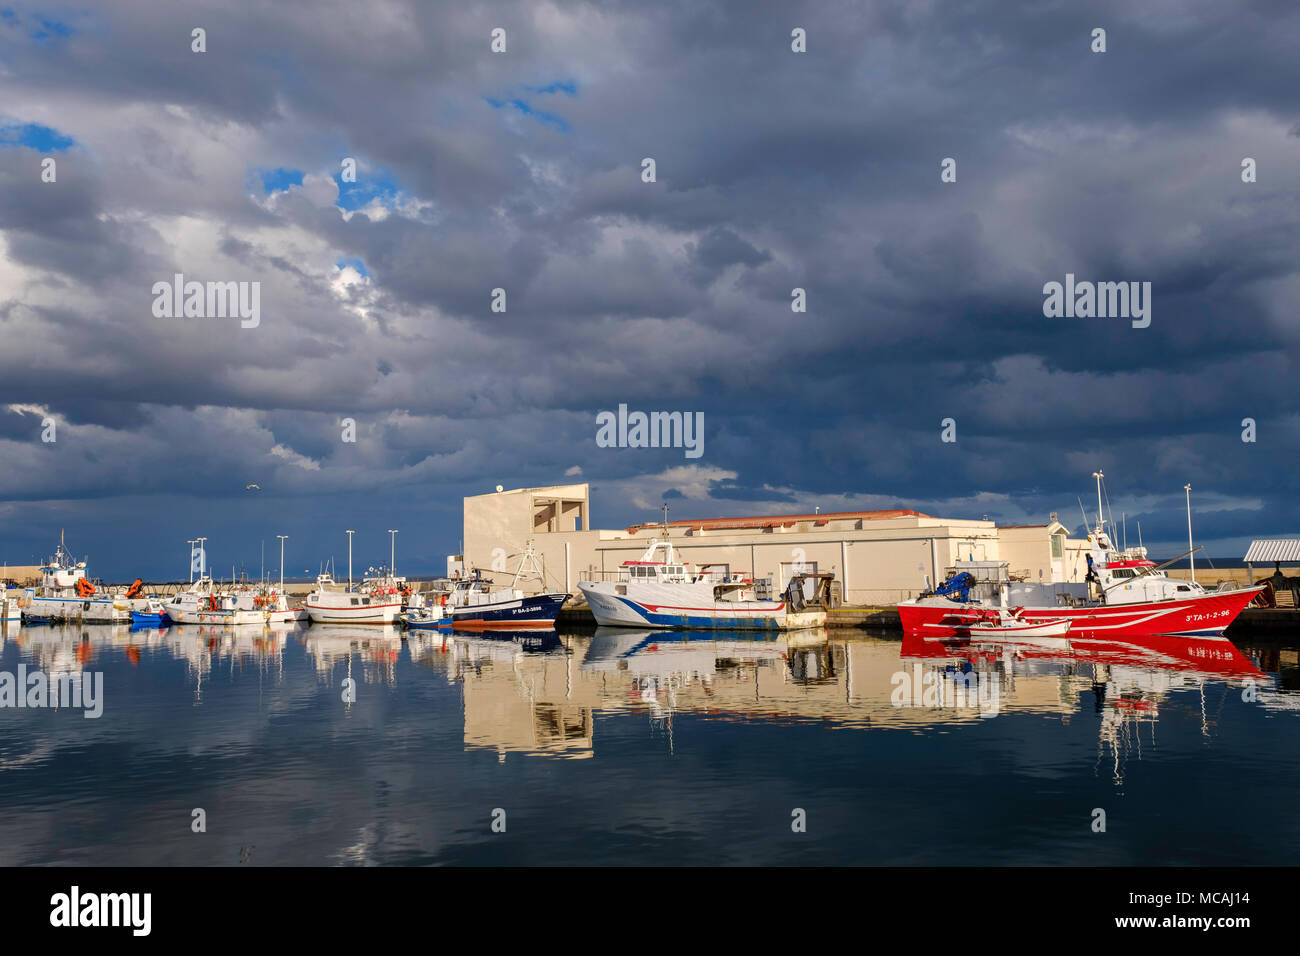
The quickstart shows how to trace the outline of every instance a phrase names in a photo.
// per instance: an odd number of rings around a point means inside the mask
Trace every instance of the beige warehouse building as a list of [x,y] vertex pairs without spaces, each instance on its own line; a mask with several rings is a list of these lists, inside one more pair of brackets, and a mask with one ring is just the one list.
[[[578,581],[614,576],[624,561],[639,559],[653,539],[670,541],[686,560],[713,570],[771,581],[774,591],[782,590],[792,574],[800,570],[832,573],[842,585],[846,604],[890,604],[913,596],[944,577],[957,559],[1005,561],[1012,575],[1035,581],[1081,581],[1086,570],[1082,542],[1069,540],[1066,528],[1054,520],[1042,525],[999,528],[993,521],[934,517],[910,509],[675,520],[614,530],[592,529],[588,483],[500,491],[464,498],[464,566],[481,568],[499,582],[508,581],[530,541],[549,587],[576,594]],[[541,590],[538,581],[520,582],[524,590]]]

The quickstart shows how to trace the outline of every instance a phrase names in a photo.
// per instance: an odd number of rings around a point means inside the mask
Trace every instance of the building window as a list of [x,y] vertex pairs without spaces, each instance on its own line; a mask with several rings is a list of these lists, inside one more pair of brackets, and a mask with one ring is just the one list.
[[1054,559],[1059,559],[1063,557],[1063,546],[1065,535],[1058,533],[1051,535],[1051,557]]

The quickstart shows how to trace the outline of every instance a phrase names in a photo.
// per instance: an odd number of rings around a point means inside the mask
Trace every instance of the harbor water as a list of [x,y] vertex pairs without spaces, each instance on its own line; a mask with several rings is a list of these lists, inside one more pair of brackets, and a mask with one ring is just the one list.
[[[0,865],[729,864],[1183,865],[1300,863],[1300,821],[1291,809],[1300,781],[1300,637],[1252,643],[1169,638],[1136,645],[961,645],[839,630],[779,635],[610,630],[483,636],[340,626],[251,631],[175,626],[159,630],[5,624],[0,670]],[[20,676],[77,674],[80,687],[99,687],[95,701],[23,706],[3,692],[7,673],[12,692]]]

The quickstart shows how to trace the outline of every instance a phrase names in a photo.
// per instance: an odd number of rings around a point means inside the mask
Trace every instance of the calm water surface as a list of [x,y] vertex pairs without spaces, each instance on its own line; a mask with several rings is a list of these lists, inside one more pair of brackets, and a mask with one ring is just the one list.
[[[77,709],[0,708],[0,864],[332,865],[337,864],[1300,864],[1300,675],[1296,641],[1232,642],[1163,638],[1134,644],[950,644],[831,630],[755,641],[752,634],[609,631],[495,639],[336,626],[248,633],[179,626],[160,631],[6,625],[0,672],[103,674],[103,716],[89,720]],[[206,833],[191,831],[196,807],[206,814]],[[1105,832],[1093,832],[1097,809],[1105,812]],[[346,679],[355,681],[355,701],[344,701]]]

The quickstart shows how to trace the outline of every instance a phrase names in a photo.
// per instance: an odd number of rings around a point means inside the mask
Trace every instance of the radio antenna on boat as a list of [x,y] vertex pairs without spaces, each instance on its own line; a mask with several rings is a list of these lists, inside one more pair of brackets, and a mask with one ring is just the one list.
[[1099,471],[1092,473],[1097,482],[1098,508],[1098,524],[1097,529],[1098,533],[1104,530],[1105,521],[1102,506],[1102,490],[1101,486],[1104,473]]

